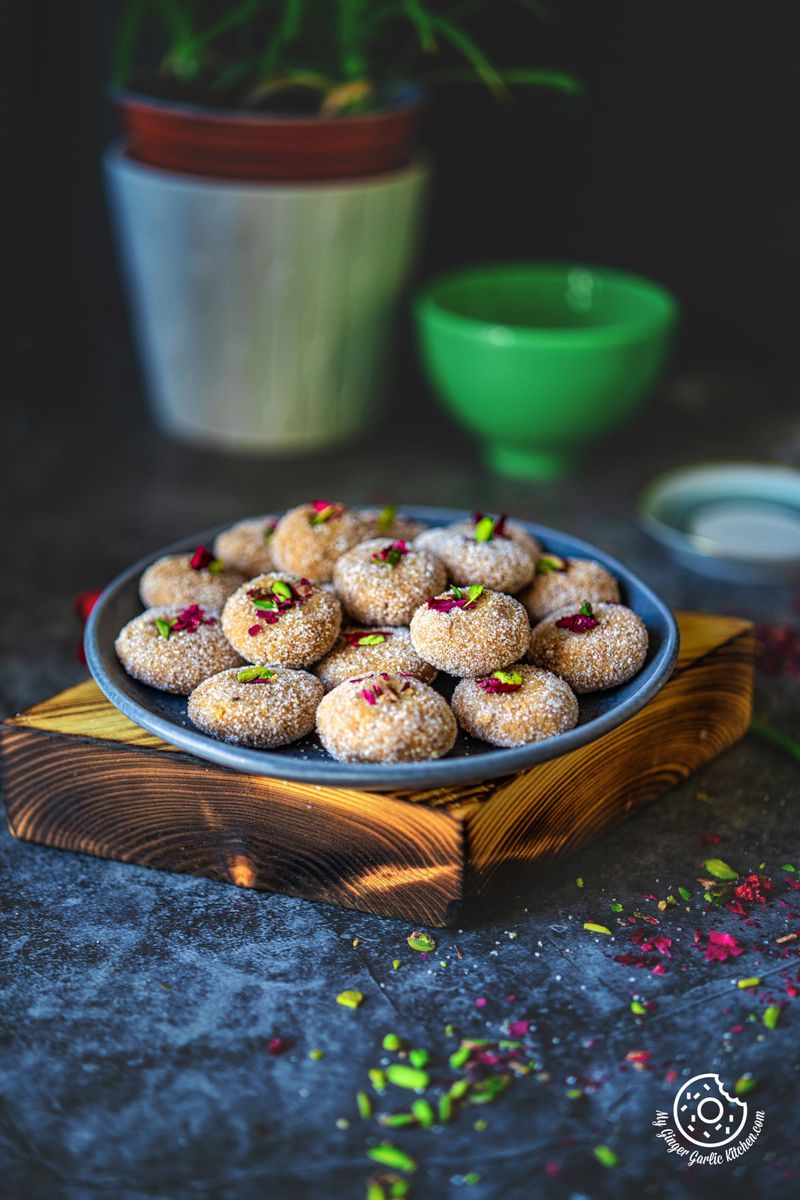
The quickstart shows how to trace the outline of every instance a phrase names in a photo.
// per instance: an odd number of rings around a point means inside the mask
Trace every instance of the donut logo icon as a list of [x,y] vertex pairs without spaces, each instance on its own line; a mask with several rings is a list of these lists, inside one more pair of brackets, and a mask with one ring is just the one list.
[[697,1146],[715,1148],[726,1146],[737,1138],[743,1129],[747,1119],[748,1107],[745,1102],[727,1093],[718,1075],[712,1072],[691,1077],[677,1092],[673,1107],[673,1114],[676,1130],[688,1141]]

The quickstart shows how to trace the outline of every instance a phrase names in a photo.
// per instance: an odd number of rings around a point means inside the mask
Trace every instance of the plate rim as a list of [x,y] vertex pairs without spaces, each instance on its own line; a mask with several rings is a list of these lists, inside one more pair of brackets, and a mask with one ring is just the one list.
[[[635,572],[603,550],[571,534],[518,517],[510,517],[546,544],[549,537],[568,539],[580,553],[600,561],[625,582],[633,580],[659,614],[666,630],[664,640],[651,664],[652,676],[635,694],[610,711],[555,737],[513,748],[492,747],[485,754],[407,763],[345,763],[330,759],[303,759],[275,751],[253,749],[219,741],[195,729],[183,728],[149,710],[125,693],[110,675],[103,662],[104,649],[98,637],[98,626],[106,607],[118,593],[156,559],[208,541],[248,516],[242,516],[180,539],[142,557],[114,577],[102,591],[88,619],[84,635],[84,648],[90,673],[107,700],[134,723],[184,753],[242,773],[289,782],[367,792],[416,792],[446,787],[462,787],[516,774],[591,743],[627,721],[645,706],[669,679],[678,657],[679,633],[674,614],[660,596]],[[468,510],[402,504],[402,515],[444,525],[468,517]],[[360,504],[351,507],[368,510],[376,505]]]

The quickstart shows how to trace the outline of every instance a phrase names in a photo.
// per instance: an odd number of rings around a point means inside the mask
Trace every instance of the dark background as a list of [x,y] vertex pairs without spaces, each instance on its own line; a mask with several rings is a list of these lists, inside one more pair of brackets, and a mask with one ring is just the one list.
[[[587,97],[577,104],[538,90],[517,89],[514,105],[497,106],[478,86],[438,91],[423,133],[438,165],[421,273],[478,259],[564,257],[634,268],[660,280],[676,291],[685,312],[677,363],[693,367],[781,365],[795,357],[800,245],[797,234],[797,23],[794,4],[712,0],[644,3],[640,0],[564,0],[552,3],[553,22],[543,24],[517,4],[494,0],[482,17],[481,38],[499,63],[565,66],[586,81]],[[2,121],[13,211],[6,225],[13,288],[6,288],[17,378],[34,386],[54,381],[67,392],[115,351],[132,361],[103,198],[99,156],[119,127],[106,95],[111,43],[120,0],[80,0],[42,5],[18,0],[6,10]]]

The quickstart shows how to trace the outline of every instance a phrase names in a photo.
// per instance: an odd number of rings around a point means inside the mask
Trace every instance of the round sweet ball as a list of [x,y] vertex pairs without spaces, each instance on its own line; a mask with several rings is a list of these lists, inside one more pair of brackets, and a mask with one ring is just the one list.
[[218,612],[193,605],[185,607],[174,605],[152,608],[135,618],[123,627],[115,642],[116,653],[127,673],[137,680],[160,690],[186,696],[208,677],[244,662],[223,635]]
[[328,652],[336,641],[341,625],[341,605],[336,597],[305,579],[271,572],[248,581],[230,597],[223,608],[221,620],[223,632],[233,647],[248,661],[255,664],[295,668],[310,666]]
[[227,670],[206,680],[193,691],[188,702],[188,717],[200,729],[216,739],[251,748],[271,749],[291,743],[313,731],[317,708],[323,695],[322,683],[315,676],[305,671],[252,666],[241,669]]
[[314,670],[327,692],[350,678],[383,671],[393,674],[411,675],[427,683],[432,682],[437,673],[435,668],[421,659],[412,646],[409,629],[404,627],[366,628],[350,626],[344,628],[332,650],[314,666]]
[[553,737],[574,727],[578,720],[578,703],[574,693],[565,681],[548,671],[527,664],[517,664],[482,679],[463,679],[455,688],[452,699],[452,706],[460,726],[471,736],[497,746],[511,748]]
[[145,608],[178,604],[182,606],[196,604],[221,611],[226,600],[245,580],[247,576],[225,564],[208,549],[201,545],[191,554],[181,554],[162,557],[150,565],[141,576],[139,587],[140,597]]
[[423,523],[398,512],[392,504],[381,509],[373,508],[362,510],[361,515],[365,523],[365,539],[379,537],[412,542],[426,528]]
[[361,543],[345,553],[337,562],[334,571],[334,585],[345,610],[357,621],[372,625],[407,625],[418,607],[426,598],[442,590],[447,582],[446,569],[438,558],[422,550],[413,549],[406,541],[377,538]]
[[280,569],[319,583],[331,581],[336,560],[349,549],[369,535],[361,514],[339,503],[317,500],[289,510],[278,522],[272,540],[271,547],[274,563]]
[[416,548],[429,551],[443,562],[451,580],[457,584],[478,583],[495,590],[510,593],[517,592],[531,580],[534,567],[534,558],[530,548],[504,533],[492,532],[492,518],[484,518],[485,526],[479,522],[474,526],[466,522],[447,527],[429,530],[419,536],[415,543]]
[[530,640],[530,624],[524,607],[510,596],[489,590],[478,584],[463,588],[453,585],[450,590],[427,601],[415,613],[410,625],[411,640],[415,650],[424,661],[449,674],[464,677],[478,677],[506,667],[523,656]]
[[247,579],[273,569],[274,565],[271,550],[271,543],[277,523],[277,517],[270,515],[240,521],[216,536],[213,548],[215,555],[231,567],[242,572]]
[[532,623],[540,621],[555,611],[573,605],[578,608],[585,599],[591,602],[607,601],[620,602],[620,594],[617,582],[607,569],[596,561],[583,559],[566,559],[554,554],[543,554],[537,561],[533,580],[518,596],[526,608]]
[[512,540],[525,549],[534,563],[542,551],[537,539],[519,522],[509,518],[504,514],[494,518],[480,512],[474,512],[469,520],[453,523],[449,528],[473,537],[485,535],[490,529],[493,537]]
[[532,633],[528,657],[531,662],[560,676],[579,694],[606,690],[627,682],[641,670],[647,654],[648,634],[643,622],[633,611],[623,605],[607,602],[594,603],[584,602],[578,610],[573,606],[554,612],[537,625]]
[[457,732],[457,725],[451,709],[445,699],[425,683],[411,676],[381,672],[345,681],[326,695],[317,710],[317,733],[325,749],[336,759],[347,762],[398,762],[436,759],[447,753],[453,746]]

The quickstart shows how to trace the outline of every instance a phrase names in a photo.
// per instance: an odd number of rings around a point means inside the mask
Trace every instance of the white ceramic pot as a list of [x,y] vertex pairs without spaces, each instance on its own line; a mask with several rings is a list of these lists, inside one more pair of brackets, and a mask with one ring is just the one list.
[[109,148],[104,161],[118,251],[148,391],[159,425],[182,439],[234,449],[289,453],[327,446],[356,432],[367,421],[382,388],[394,310],[410,273],[421,219],[427,172],[420,163],[380,177],[308,185],[231,183],[165,172],[128,159],[120,147]]

